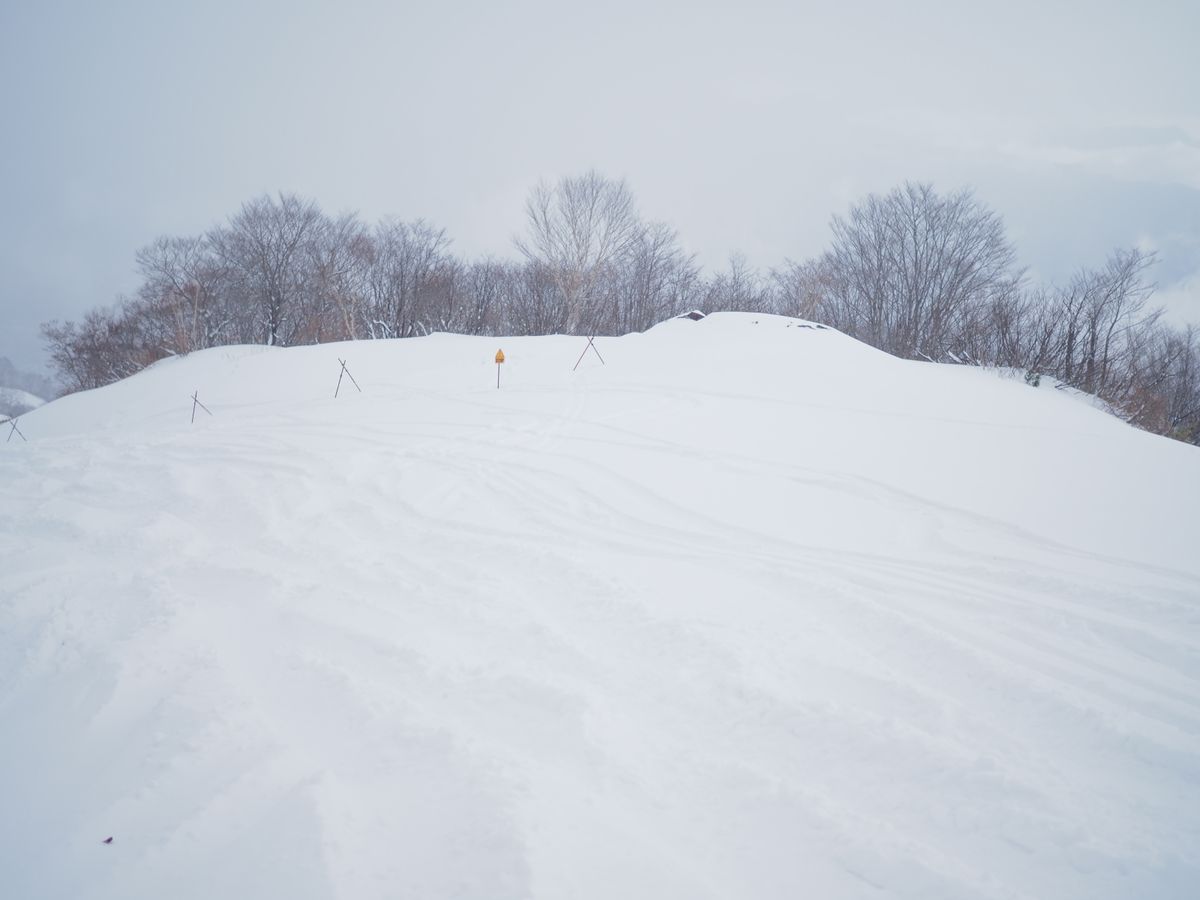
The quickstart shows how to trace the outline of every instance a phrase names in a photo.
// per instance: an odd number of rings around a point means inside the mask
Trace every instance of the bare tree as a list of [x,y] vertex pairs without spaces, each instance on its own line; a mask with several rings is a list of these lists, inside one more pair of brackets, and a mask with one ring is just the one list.
[[839,323],[834,320],[835,309],[829,301],[832,291],[832,274],[826,260],[816,259],[800,263],[788,260],[782,268],[771,272],[771,309],[778,314],[819,321],[839,327]]
[[848,216],[833,219],[834,244],[823,259],[830,272],[831,299],[843,329],[872,344],[902,357],[937,356],[950,347],[974,305],[984,303],[999,293],[1009,291],[1021,276],[1015,269],[1015,253],[1005,237],[1001,219],[966,191],[940,197],[930,185],[910,183],[884,196],[871,195],[852,208]]
[[738,252],[730,255],[728,269],[712,276],[705,284],[699,296],[698,308],[703,312],[730,311],[765,312],[771,308],[770,287],[759,272],[750,267],[745,257]]
[[157,349],[147,340],[137,316],[127,314],[125,304],[120,303],[114,308],[98,308],[87,312],[79,323],[48,322],[42,326],[42,333],[52,361],[67,392],[97,388],[134,374],[167,354]]
[[1136,249],[1114,251],[1102,269],[1081,277],[1081,293],[1084,299],[1083,330],[1081,348],[1082,380],[1079,386],[1085,391],[1099,395],[1111,394],[1118,386],[1114,383],[1121,378],[1122,363],[1137,355],[1139,332],[1158,318],[1159,310],[1143,315],[1146,303],[1154,287],[1146,281],[1146,274],[1155,257]]
[[1138,378],[1137,361],[1155,343],[1154,326],[1161,312],[1146,307],[1154,287],[1145,279],[1154,257],[1137,250],[1117,250],[1100,269],[1079,271],[1065,286],[1037,293],[1030,321],[1026,366],[1052,374],[1063,382],[1120,406]]
[[609,269],[607,277],[602,280],[600,290],[607,296],[602,308],[608,312],[592,322],[596,333],[619,334],[645,330],[658,322],[682,311],[690,299],[698,279],[698,270],[693,256],[680,249],[676,231],[663,223],[653,223],[639,229],[629,248]]
[[264,196],[244,204],[240,212],[231,218],[227,227],[213,230],[209,238],[223,264],[235,274],[235,282],[245,302],[257,309],[257,325],[264,343],[271,345],[291,343],[293,335],[301,324],[293,314],[303,291],[312,288],[311,254],[307,245],[328,222],[315,203],[282,193],[277,200]]
[[1162,353],[1170,370],[1163,393],[1165,397],[1165,406],[1163,419],[1158,430],[1173,437],[1195,444],[1200,444],[1200,334],[1191,324],[1181,331],[1165,331]]
[[542,264],[528,262],[523,265],[513,266],[510,270],[504,305],[504,330],[520,335],[557,334],[566,331],[567,309],[562,300],[560,289],[556,281]]
[[347,213],[321,227],[309,245],[314,282],[313,289],[303,293],[309,300],[304,329],[306,339],[311,341],[357,339],[363,336],[369,290],[370,269],[375,259],[375,249],[368,230],[355,214]]
[[136,262],[143,281],[138,293],[138,299],[163,351],[169,354],[182,354],[221,343],[232,315],[223,302],[226,294],[223,290],[224,270],[205,237],[160,238],[136,253]]
[[612,181],[593,170],[580,176],[562,178],[555,186],[541,182],[533,189],[526,203],[527,237],[516,239],[516,245],[523,255],[551,278],[557,288],[566,311],[565,330],[573,334],[594,324],[597,287],[606,274],[632,247],[640,234],[641,226],[632,194],[624,181]]
[[453,270],[456,264],[448,252],[450,241],[443,229],[436,228],[421,220],[407,223],[387,218],[375,228],[373,262],[369,277],[369,303],[367,329],[369,336],[375,338],[407,337],[428,332],[430,319],[436,319],[436,313],[430,312],[443,301],[445,292],[452,288]]
[[512,266],[490,258],[467,265],[461,276],[463,287],[463,331],[470,334],[480,334],[495,333],[502,313],[505,294],[509,287]]
[[963,312],[951,342],[953,349],[946,352],[948,358],[975,364],[1018,368],[1025,367],[1044,371],[1045,352],[1039,349],[1040,320],[1038,313],[1046,295],[1025,290],[1018,283],[1011,283],[979,303],[970,304]]

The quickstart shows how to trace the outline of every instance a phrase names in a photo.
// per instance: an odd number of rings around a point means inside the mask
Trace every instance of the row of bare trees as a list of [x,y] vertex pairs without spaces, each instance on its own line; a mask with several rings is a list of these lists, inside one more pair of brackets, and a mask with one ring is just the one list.
[[1200,444],[1200,336],[1194,328],[1174,329],[1162,322],[1162,310],[1149,305],[1154,288],[1149,276],[1155,256],[1137,249],[1117,249],[1099,268],[1079,270],[1065,285],[1029,286],[998,216],[965,191],[941,197],[928,185],[909,184],[882,197],[872,195],[833,222],[834,245],[818,259],[785,269],[800,311],[898,356],[1004,367],[1024,372],[1032,384],[1044,376],[1097,397],[1130,421],[1154,431]]
[[370,226],[355,215],[328,216],[315,203],[289,195],[257,198],[207,234],[186,238],[162,237],[136,255],[142,285],[133,297],[69,323],[50,322],[43,328],[54,363],[68,391],[97,387],[131,374],[160,358],[225,344],[287,345],[353,339],[403,338],[441,331],[475,334],[617,334],[639,331],[688,309],[769,312],[819,320],[899,357],[1000,366],[1027,373],[1031,382],[1045,376],[1100,397],[1128,419],[1155,431],[1200,443],[1200,340],[1193,329],[1168,329],[1149,305],[1151,254],[1119,249],[1100,269],[1082,270],[1064,286],[1029,286],[998,216],[966,190],[943,196],[926,184],[907,184],[885,195],[870,195],[832,223],[832,246],[818,257],[761,273],[735,254],[724,271],[704,275],[668,225],[643,220],[627,184],[591,173],[535,186],[526,203],[526,232],[517,239],[518,260],[463,260],[452,253],[446,232],[425,222],[387,219]]
[[626,184],[591,174],[536,188],[529,201],[529,236],[517,243],[525,259],[464,261],[453,255],[446,232],[425,222],[387,219],[371,227],[354,215],[328,217],[313,203],[290,195],[253,199],[223,225],[200,237],[162,237],[136,254],[141,288],[115,306],[91,311],[78,322],[49,322],[43,329],[54,363],[68,390],[94,388],[134,373],[157,359],[219,345],[257,343],[288,345],[342,340],[410,337],[433,332],[539,334],[561,332],[621,333],[642,330],[687,306],[700,271],[667,225],[642,222]]

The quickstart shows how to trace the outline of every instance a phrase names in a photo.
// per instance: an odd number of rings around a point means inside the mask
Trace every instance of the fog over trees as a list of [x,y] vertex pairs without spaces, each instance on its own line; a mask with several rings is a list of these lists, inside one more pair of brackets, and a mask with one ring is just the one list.
[[642,219],[628,184],[590,172],[533,187],[526,204],[526,232],[516,240],[514,259],[462,259],[444,230],[423,220],[364,223],[354,213],[331,218],[312,201],[286,194],[255,198],[206,235],[160,238],[135,254],[141,283],[135,295],[88,313],[78,322],[49,322],[42,327],[54,365],[67,391],[95,388],[135,373],[158,359],[220,345],[258,343],[283,346],[333,341],[409,337],[442,331],[470,334],[620,334],[637,331],[690,309],[777,313],[821,322],[903,358],[1001,367],[1037,384],[1045,377],[1097,396],[1128,421],[1152,431],[1200,444],[1200,338],[1194,328],[1174,329],[1161,322],[1149,276],[1154,255],[1120,247],[1099,268],[1081,269],[1065,285],[1032,285],[1019,264],[1000,217],[966,190],[941,195],[929,184],[908,183],[884,195],[869,195],[831,223],[831,246],[817,257],[757,271],[736,253],[721,272],[703,273],[669,225]]

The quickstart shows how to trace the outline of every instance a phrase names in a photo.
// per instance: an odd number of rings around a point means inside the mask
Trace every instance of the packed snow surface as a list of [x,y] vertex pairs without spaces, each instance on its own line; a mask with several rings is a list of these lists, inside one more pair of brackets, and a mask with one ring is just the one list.
[[[596,341],[606,366],[577,338],[432,338],[283,349],[221,348],[162,363],[120,384],[58,400],[21,418],[28,442],[0,445],[0,893],[7,898],[654,898],[1186,898],[1200,895],[1200,450],[1138,431],[1057,391],[976,369],[900,361],[834,332],[787,319],[730,314],[667,322],[645,334]],[[341,357],[362,391],[345,378],[334,399]],[[495,350],[507,355],[497,390]]]

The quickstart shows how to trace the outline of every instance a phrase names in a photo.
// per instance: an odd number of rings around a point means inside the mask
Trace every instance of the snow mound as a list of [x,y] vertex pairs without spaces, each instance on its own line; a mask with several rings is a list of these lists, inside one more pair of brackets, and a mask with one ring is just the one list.
[[21,416],[25,413],[44,405],[45,401],[40,397],[26,391],[10,387],[0,387],[0,416],[11,417]]
[[829,329],[771,316],[717,314],[667,322],[644,334],[596,340],[606,366],[577,338],[432,338],[283,349],[222,348],[167,361],[119,384],[59,399],[21,418],[28,443],[0,445],[0,797],[0,867],[7,897],[613,898],[1189,897],[1200,876],[1200,570],[1194,512],[1200,505],[1200,452],[1142,432],[1062,394],[972,368],[899,361]]

